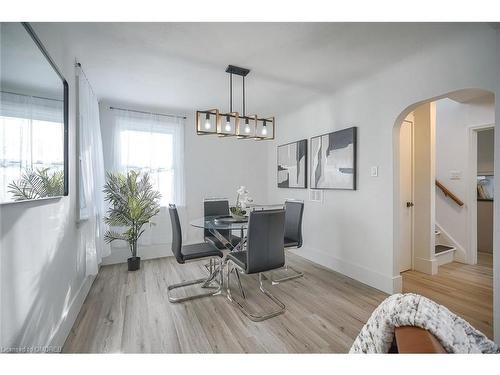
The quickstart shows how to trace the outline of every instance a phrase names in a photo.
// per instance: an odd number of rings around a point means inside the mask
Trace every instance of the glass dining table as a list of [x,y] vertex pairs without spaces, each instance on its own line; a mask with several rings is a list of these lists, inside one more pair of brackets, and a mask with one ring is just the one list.
[[[207,230],[224,245],[224,247],[230,251],[242,251],[246,242],[245,231],[248,227],[248,217],[240,219],[235,219],[230,216],[204,216],[190,221],[190,225],[194,227]],[[205,267],[210,275],[206,282],[202,284],[202,288],[210,287],[211,283],[219,284],[215,276],[219,273],[221,273],[221,279],[224,280],[223,274],[226,263],[226,258],[219,267],[213,268],[211,263],[205,264]],[[232,239],[233,231],[236,231],[240,234],[238,243],[236,245]],[[240,278],[238,273],[236,271],[236,275],[240,292],[244,297],[244,292],[242,287]]]
[[[248,227],[248,216],[238,219],[228,215],[229,216],[208,216],[200,217],[190,221],[190,225],[197,228],[206,229],[230,251],[238,251],[243,250],[245,242],[246,242],[245,231]],[[262,210],[276,208],[283,208],[284,204],[271,204],[261,205],[254,204],[249,207],[250,210]],[[232,238],[234,232],[239,232],[240,241],[235,245]],[[228,233],[228,238],[222,234],[223,233]]]
[[[197,228],[206,229],[230,251],[242,251],[246,240],[245,235],[245,231],[248,227],[248,217],[240,219],[236,219],[231,216],[206,216],[195,219],[190,222],[190,225]],[[232,240],[233,233],[238,231],[240,240],[236,245]],[[226,232],[226,235],[221,234]]]

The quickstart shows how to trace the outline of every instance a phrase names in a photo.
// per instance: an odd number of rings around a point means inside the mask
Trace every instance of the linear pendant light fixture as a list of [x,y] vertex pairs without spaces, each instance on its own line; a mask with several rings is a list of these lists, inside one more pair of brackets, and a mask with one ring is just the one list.
[[[229,73],[230,85],[230,105],[229,112],[222,113],[217,109],[213,109],[196,112],[196,130],[198,135],[204,135],[215,134],[221,137],[235,136],[240,139],[271,140],[275,138],[275,121],[274,117],[263,118],[256,115],[246,115],[245,88],[245,78],[251,70],[245,68],[229,65],[225,71]],[[237,112],[233,111],[233,74],[242,77],[242,116]]]

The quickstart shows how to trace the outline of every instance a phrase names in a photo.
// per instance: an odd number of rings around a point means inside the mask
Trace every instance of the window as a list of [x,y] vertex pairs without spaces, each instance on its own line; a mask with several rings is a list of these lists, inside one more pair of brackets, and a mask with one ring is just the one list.
[[183,157],[183,122],[168,117],[136,113],[119,110],[115,110],[120,113],[117,117],[117,132],[116,137],[118,142],[115,153],[120,171],[126,172],[134,170],[149,174],[154,189],[161,193],[160,205],[164,207],[170,203],[183,204],[183,167],[182,163]]
[[132,130],[123,130],[120,134],[120,159],[122,163],[122,168],[127,171],[134,170],[150,174],[151,181],[154,189],[161,193],[161,206],[165,206],[174,201],[174,182],[175,173],[173,167],[173,140],[171,134],[155,132],[148,132]]

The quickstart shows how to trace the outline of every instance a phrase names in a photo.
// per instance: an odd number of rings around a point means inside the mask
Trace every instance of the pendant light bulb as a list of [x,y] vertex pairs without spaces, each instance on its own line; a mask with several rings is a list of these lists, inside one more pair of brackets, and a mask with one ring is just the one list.
[[207,113],[206,115],[205,122],[204,126],[206,130],[209,130],[211,127],[210,119],[210,115]]
[[265,136],[266,134],[267,136],[267,127],[266,120],[264,120],[263,123],[263,127],[261,133],[261,134]]
[[246,134],[247,132],[247,134],[251,132],[250,131],[249,121],[247,118],[245,121],[245,126],[244,130]]
[[231,127],[230,118],[229,116],[226,116],[226,120],[225,129],[226,132],[230,132],[231,131]]

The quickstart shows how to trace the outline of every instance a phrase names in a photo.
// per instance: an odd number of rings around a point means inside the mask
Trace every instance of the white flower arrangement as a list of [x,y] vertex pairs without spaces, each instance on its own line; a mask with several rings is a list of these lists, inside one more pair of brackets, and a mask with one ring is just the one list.
[[243,218],[246,214],[246,209],[253,201],[253,200],[249,194],[249,193],[245,186],[240,186],[238,190],[237,191],[237,197],[235,206],[231,207],[230,210],[233,217],[239,218]]

